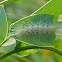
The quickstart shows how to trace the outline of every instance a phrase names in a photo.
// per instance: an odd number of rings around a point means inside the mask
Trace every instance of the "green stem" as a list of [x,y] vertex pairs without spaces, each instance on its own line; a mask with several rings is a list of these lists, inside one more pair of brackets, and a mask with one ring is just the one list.
[[[11,55],[11,57],[13,57],[26,62],[32,62],[28,59],[23,57],[21,57],[15,54]],[[0,52],[0,54],[4,54],[4,52]]]
[[0,59],[1,60],[12,54],[17,53],[17,52],[29,49],[46,49],[57,53],[62,56],[62,52],[56,49],[56,48],[45,46],[27,46],[25,47],[19,48],[7,53],[1,56]]

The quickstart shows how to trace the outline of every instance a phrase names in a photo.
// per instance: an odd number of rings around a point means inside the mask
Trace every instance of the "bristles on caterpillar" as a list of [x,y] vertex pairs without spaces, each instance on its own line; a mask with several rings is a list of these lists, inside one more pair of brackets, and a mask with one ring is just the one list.
[[44,27],[46,26],[42,27],[41,25],[37,26],[39,25],[35,25],[33,26],[29,26],[22,29],[21,30],[19,33],[21,37],[22,35],[20,34],[26,35],[24,34],[35,33],[45,33],[43,34],[48,33],[50,34],[55,33],[56,29],[55,27]]

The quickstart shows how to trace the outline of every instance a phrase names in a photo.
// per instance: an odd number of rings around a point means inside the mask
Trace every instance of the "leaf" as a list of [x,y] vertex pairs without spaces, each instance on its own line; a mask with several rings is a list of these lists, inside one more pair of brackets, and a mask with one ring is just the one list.
[[[36,49],[30,49],[22,51],[16,53],[18,56],[23,57],[21,56],[26,56],[36,52],[38,50]],[[27,46],[31,46],[31,45],[21,42],[17,41],[17,44],[16,49]]]
[[0,1],[0,5],[5,5],[16,1],[20,1],[18,0],[5,0],[1,2]]
[[1,46],[8,46],[13,44],[17,42],[16,41],[14,38],[10,38]]
[[0,47],[0,53],[3,52],[1,53],[6,53],[11,51],[14,50],[14,49],[16,45],[16,40],[14,38],[10,38],[9,40]]
[[3,6],[0,6],[0,43],[2,43],[5,38],[7,34],[7,21],[4,9],[3,10]]
[[55,28],[53,22],[54,15],[46,14],[37,14],[39,15],[34,15],[20,20],[16,22],[10,26],[10,30],[13,31],[11,35],[14,34],[14,36],[13,37],[18,40],[28,43],[35,45],[46,46],[50,45],[49,46],[53,45],[53,42],[55,38]]
[[62,0],[51,0],[37,10],[32,14],[34,14],[45,13],[54,15],[58,15],[62,14]]

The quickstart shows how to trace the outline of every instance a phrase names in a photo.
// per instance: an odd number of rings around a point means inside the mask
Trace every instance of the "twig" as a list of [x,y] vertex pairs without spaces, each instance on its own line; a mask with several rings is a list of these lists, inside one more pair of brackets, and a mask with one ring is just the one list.
[[29,49],[46,49],[57,53],[58,54],[62,56],[62,52],[60,51],[55,48],[48,46],[50,47],[46,46],[25,46],[27,47],[22,47],[14,50],[5,54],[0,57],[0,61],[1,60],[7,57],[8,56],[18,52],[21,51]]

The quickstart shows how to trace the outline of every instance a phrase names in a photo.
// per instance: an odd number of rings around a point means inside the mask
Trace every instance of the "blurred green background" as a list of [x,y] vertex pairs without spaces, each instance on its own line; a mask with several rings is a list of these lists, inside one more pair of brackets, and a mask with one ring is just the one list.
[[[47,0],[22,0],[8,4],[4,6],[6,14],[8,21],[8,26],[9,26],[13,23],[24,17],[28,16],[38,9],[40,7],[47,2],[49,1]],[[37,52],[24,57],[16,56],[17,55],[12,55],[8,57],[1,61],[0,62],[62,62],[62,57],[59,55],[53,52],[46,50],[42,49],[44,50],[38,50]],[[55,41],[57,41],[55,43],[55,45],[56,46],[52,45],[62,51],[62,41],[61,43],[62,39],[60,35],[60,38],[58,35]],[[0,55],[4,53],[0,52]],[[1,1],[3,0],[0,0]],[[58,43],[58,41],[59,41],[59,42]]]

